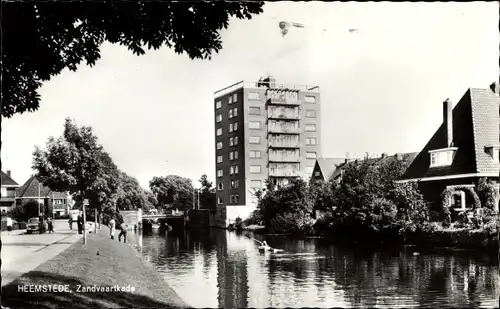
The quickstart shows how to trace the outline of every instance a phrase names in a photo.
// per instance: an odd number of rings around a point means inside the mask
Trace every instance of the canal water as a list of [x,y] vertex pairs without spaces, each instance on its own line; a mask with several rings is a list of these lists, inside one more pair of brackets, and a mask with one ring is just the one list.
[[500,290],[498,260],[493,256],[470,255],[464,252],[442,253],[422,252],[418,255],[408,249],[395,248],[391,251],[377,252],[341,248],[332,245],[321,239],[292,239],[282,236],[260,236],[260,240],[266,240],[271,247],[284,249],[284,253],[259,253],[257,242],[247,236],[219,229],[203,229],[183,232],[179,234],[154,231],[148,235],[130,233],[130,241],[136,244],[145,259],[152,263],[170,286],[191,306],[203,308],[282,307],[378,307],[417,307],[440,308],[447,307],[460,308],[498,307]]

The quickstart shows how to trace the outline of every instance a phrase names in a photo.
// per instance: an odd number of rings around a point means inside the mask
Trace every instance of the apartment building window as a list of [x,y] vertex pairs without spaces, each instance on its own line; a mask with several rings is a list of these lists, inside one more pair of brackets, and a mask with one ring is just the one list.
[[249,107],[249,114],[252,115],[260,115],[261,113],[260,107]]
[[316,152],[306,152],[306,158],[309,159],[316,159]]
[[238,151],[236,151],[238,150],[234,151],[234,159],[237,160],[238,160]]
[[249,128],[252,129],[260,129],[260,123],[261,125],[260,121],[250,121],[249,124]]
[[238,127],[238,123],[236,122],[232,123],[230,123],[229,126],[229,132],[237,131]]
[[306,117],[311,118],[316,118],[316,110],[306,110]]
[[233,160],[234,158],[234,153],[231,151],[229,154],[229,160]]
[[252,144],[260,144],[260,136],[250,136],[249,139],[249,143]]
[[239,186],[239,180],[231,180],[231,189],[237,189]]
[[223,200],[222,197],[217,197],[217,203],[219,204],[223,204]]
[[218,170],[217,171],[217,177],[222,177],[223,175],[223,171],[224,170],[220,169]]
[[221,191],[223,190],[223,183],[221,182],[222,183],[218,183],[217,188],[220,192]]
[[223,161],[223,156],[217,156],[217,163],[222,163]]
[[222,101],[217,101],[216,104],[216,109],[220,109],[222,106]]
[[314,137],[310,137],[312,138],[306,138],[306,145],[317,145],[317,139]]
[[316,101],[316,97],[314,96],[307,95],[304,97],[304,101],[307,103],[315,103]]
[[233,116],[233,109],[230,109],[228,112],[228,117],[230,120]]
[[234,137],[234,146],[238,145],[238,137],[236,137],[238,136]]
[[255,150],[256,151],[252,150],[251,149],[249,156],[250,154],[250,158],[261,158],[261,151]]
[[233,199],[234,201],[233,196],[234,195],[229,195],[229,203],[232,204],[233,204]]
[[230,166],[229,174],[232,175],[234,174],[234,166]]
[[248,100],[260,100],[260,94],[255,92],[249,92],[248,95]]
[[250,165],[249,171],[250,169],[250,173],[256,174],[257,173],[261,173],[261,166],[259,165],[252,165],[251,167]]
[[239,174],[239,165],[235,165],[234,168],[234,174]]
[[316,124],[306,124],[305,129],[307,131],[311,132],[315,132],[316,130]]
[[250,183],[250,188],[256,189],[260,189],[262,186],[262,181],[260,180],[251,180]]
[[217,147],[216,145],[217,149],[217,150],[221,150],[223,147],[223,142],[217,142]]
[[230,96],[229,96],[228,100],[228,104],[232,104],[233,103],[233,99],[232,95]]
[[229,146],[233,146],[234,144],[234,139],[232,136],[229,140]]
[[216,122],[221,122],[222,120],[222,114],[218,114],[216,117]]
[[235,204],[239,203],[239,194],[235,194],[233,198],[233,200]]
[[237,108],[234,108],[233,111],[233,117],[236,117],[238,115],[237,110],[238,112]]
[[237,101],[237,96],[238,98],[237,93],[236,93],[234,94],[233,95],[233,103],[236,103]]
[[217,136],[223,135],[222,134],[222,128],[218,128],[220,129],[217,129]]

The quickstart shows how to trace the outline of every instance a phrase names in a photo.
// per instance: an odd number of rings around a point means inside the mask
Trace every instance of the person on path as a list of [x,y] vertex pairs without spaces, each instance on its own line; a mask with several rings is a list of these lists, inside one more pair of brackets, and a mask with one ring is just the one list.
[[8,234],[9,235],[11,234],[13,223],[13,221],[11,217],[7,217],[6,219]]
[[83,218],[81,213],[80,213],[77,218],[78,233],[81,234],[83,233]]
[[48,220],[48,229],[49,233],[55,232],[54,231],[53,226],[53,222],[51,217],[49,217]]
[[73,219],[71,215],[70,214],[69,221],[69,225],[71,231],[72,229],[73,223]]
[[111,218],[110,222],[109,220],[109,225],[108,225],[110,229],[110,237],[113,241],[115,235],[116,225],[115,219],[113,218]]
[[48,220],[46,216],[43,218],[43,227],[44,233],[48,231],[49,230],[48,227]]
[[120,225],[120,231],[121,229],[119,236],[118,234],[118,238],[119,242],[121,242],[121,238],[123,235],[124,239],[124,243],[126,243],[127,230],[127,226],[124,221],[123,217],[119,212],[118,214],[118,221]]

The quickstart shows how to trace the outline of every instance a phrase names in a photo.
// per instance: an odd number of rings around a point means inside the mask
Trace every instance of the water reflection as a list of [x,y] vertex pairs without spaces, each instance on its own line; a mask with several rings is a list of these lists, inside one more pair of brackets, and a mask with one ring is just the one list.
[[411,252],[396,250],[389,252],[365,252],[335,247],[320,239],[297,240],[281,237],[266,237],[270,246],[284,249],[284,253],[268,254],[258,253],[256,242],[248,237],[217,229],[202,229],[178,233],[154,231],[148,235],[132,234],[130,239],[140,245],[142,255],[153,264],[165,279],[188,304],[195,307],[239,308],[246,307],[386,307],[497,307],[499,299],[499,285],[498,264],[494,258],[484,257],[470,257],[462,253],[439,254],[425,253],[415,257]]

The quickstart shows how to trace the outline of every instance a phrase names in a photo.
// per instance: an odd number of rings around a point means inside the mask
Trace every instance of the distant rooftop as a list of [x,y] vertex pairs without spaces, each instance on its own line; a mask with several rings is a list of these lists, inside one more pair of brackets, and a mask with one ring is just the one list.
[[286,89],[298,91],[320,92],[319,86],[311,85],[287,84],[280,84],[273,81],[269,82],[268,78],[260,81],[241,81],[229,86],[215,92],[214,93],[214,98],[217,98],[241,88],[247,88],[260,89],[264,88],[273,89]]

